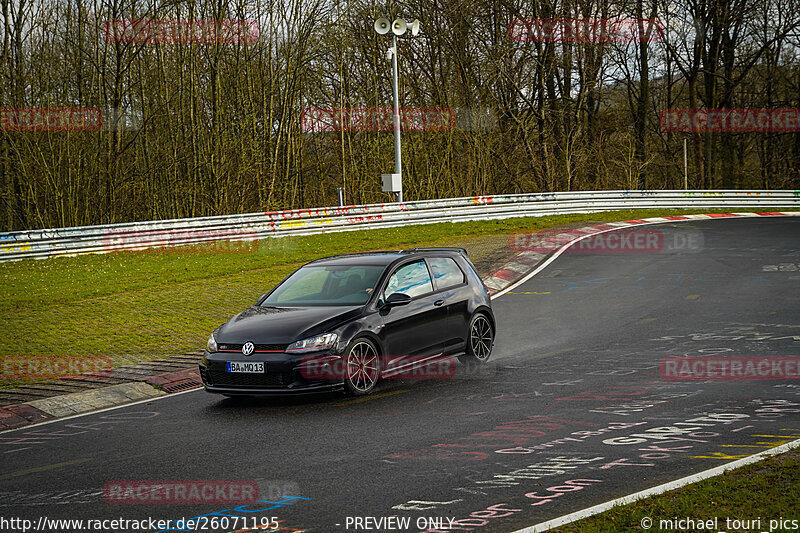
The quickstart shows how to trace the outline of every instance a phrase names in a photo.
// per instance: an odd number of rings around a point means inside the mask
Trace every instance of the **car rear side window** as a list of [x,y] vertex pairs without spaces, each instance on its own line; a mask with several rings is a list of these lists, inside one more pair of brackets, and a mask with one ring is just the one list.
[[441,258],[436,257],[428,259],[438,289],[447,288],[464,283],[465,279],[464,274],[460,268],[454,260],[450,258]]
[[406,294],[412,298],[418,296],[432,292],[433,290],[432,282],[427,268],[424,261],[417,262],[408,264],[401,267],[391,276],[384,292],[384,298],[394,293],[399,293]]

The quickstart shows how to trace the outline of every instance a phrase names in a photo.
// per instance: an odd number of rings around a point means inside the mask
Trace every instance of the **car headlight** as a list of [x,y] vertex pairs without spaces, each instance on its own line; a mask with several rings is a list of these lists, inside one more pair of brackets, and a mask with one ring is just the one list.
[[286,352],[303,353],[321,350],[328,348],[334,345],[338,338],[338,335],[334,333],[328,333],[294,342],[287,347]]
[[209,338],[207,342],[207,346],[206,348],[208,352],[216,352],[218,349],[217,345],[216,340],[213,333],[212,333]]

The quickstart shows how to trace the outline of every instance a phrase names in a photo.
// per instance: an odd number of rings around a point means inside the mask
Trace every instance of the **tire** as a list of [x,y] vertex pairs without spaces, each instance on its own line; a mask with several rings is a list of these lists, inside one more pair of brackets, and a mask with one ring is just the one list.
[[346,351],[344,383],[345,390],[349,395],[362,396],[371,393],[380,377],[380,364],[377,346],[372,341],[362,336],[354,340]]
[[465,365],[475,365],[485,363],[490,357],[494,341],[494,331],[490,321],[484,313],[479,312],[474,314],[470,322],[466,349],[466,353],[459,358]]

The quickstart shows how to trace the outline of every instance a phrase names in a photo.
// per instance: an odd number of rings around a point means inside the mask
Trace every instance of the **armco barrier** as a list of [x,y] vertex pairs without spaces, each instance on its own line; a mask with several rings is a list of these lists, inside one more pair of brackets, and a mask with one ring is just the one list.
[[360,205],[142,222],[9,232],[0,234],[0,262],[28,258],[45,258],[57,255],[107,252],[117,250],[172,246],[221,240],[245,241],[273,237],[444,222],[457,222],[572,213],[586,213],[611,210],[661,208],[696,209],[723,208],[800,208],[800,191],[733,190],[695,191],[666,190],[662,191],[591,191],[482,196],[411,202]]

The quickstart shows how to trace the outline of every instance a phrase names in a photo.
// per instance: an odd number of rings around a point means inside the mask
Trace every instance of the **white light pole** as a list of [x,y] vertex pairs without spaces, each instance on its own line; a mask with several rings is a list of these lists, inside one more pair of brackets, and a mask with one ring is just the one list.
[[684,176],[684,190],[688,190],[688,168],[687,145],[687,140],[684,136],[683,143],[683,154]]
[[[395,150],[395,173],[382,175],[383,192],[394,192],[398,202],[403,202],[402,181],[402,163],[400,130],[401,126],[399,107],[398,68],[398,59],[397,36],[404,34],[409,27],[405,20],[398,18],[392,22],[382,17],[375,21],[374,28],[378,34],[384,35],[392,30],[392,46],[388,52],[392,60],[393,92],[393,123]],[[418,34],[420,26],[419,21],[415,20],[410,26],[411,32],[414,37]]]

